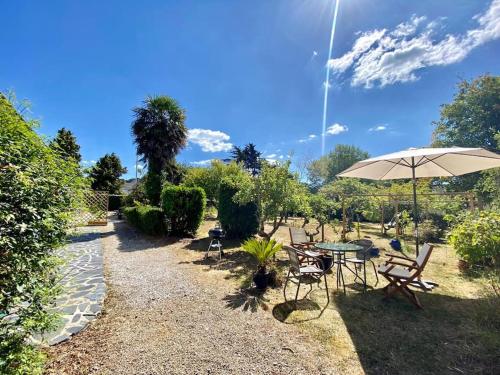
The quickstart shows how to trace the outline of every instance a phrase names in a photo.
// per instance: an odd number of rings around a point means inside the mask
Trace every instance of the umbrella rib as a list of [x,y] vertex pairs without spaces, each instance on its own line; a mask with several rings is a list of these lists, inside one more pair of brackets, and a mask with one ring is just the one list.
[[361,165],[355,168],[348,170],[342,172],[336,175],[340,175],[345,172],[352,172],[359,169],[369,166],[378,162],[380,161],[373,161],[367,164]]
[[450,175],[455,177],[456,175],[448,170],[448,169],[434,162],[435,159],[438,159],[436,158],[434,159],[428,159],[428,162],[430,162],[434,164],[438,167],[444,170],[450,174]]
[[[398,165],[401,165],[398,163],[394,163],[394,164],[383,176],[378,179],[381,180],[394,168]],[[403,160],[402,158],[401,160]]]

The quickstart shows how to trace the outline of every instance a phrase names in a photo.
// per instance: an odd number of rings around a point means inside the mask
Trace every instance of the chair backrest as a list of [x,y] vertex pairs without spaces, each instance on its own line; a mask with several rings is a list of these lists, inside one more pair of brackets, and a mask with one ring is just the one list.
[[290,270],[295,273],[300,273],[300,262],[298,257],[297,250],[289,246],[284,246],[284,247],[288,254],[290,263]]
[[371,253],[370,249],[374,246],[373,241],[372,241],[368,239],[358,239],[360,240],[355,240],[348,242],[363,247],[363,250],[359,251],[355,254],[358,259],[365,259],[367,260],[371,258]]
[[290,240],[292,244],[297,244],[309,242],[309,239],[304,228],[294,227],[290,227],[289,230],[290,236]]
[[418,266],[420,270],[423,270],[427,262],[430,257],[433,247],[434,246],[427,243],[425,243],[422,247],[419,252],[419,254],[415,261]]

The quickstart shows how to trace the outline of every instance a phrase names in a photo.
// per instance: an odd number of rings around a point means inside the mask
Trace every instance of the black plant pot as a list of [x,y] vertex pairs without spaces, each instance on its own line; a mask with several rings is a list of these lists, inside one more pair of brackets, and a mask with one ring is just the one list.
[[268,287],[269,283],[269,273],[264,271],[258,271],[254,274],[253,279],[257,289],[264,290]]
[[331,268],[333,263],[333,257],[330,255],[321,255],[320,258],[322,261],[322,263],[320,263],[320,266],[323,271],[327,270]]

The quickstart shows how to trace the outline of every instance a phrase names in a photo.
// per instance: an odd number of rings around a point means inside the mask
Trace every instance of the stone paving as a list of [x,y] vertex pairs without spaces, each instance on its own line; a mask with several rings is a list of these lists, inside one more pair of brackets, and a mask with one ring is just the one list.
[[35,342],[54,345],[66,340],[81,330],[101,312],[106,290],[103,271],[103,252],[100,234],[95,232],[77,234],[66,247],[61,249],[60,256],[66,261],[63,266],[61,283],[63,291],[57,300],[54,310],[60,314],[61,320],[59,327],[55,330],[33,338]]

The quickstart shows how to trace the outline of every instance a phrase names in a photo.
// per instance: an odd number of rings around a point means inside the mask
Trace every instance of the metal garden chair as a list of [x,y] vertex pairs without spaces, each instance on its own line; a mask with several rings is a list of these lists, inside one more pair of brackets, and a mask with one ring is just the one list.
[[358,267],[363,267],[363,280],[364,286],[366,289],[366,261],[368,261],[372,264],[375,275],[377,280],[378,285],[379,280],[375,264],[372,259],[373,257],[371,253],[371,249],[373,248],[373,241],[366,239],[358,239],[360,240],[355,240],[348,242],[363,247],[363,249],[357,252],[355,257],[345,259],[346,262],[354,263],[356,275],[359,279],[358,272]]
[[[323,278],[324,280],[328,304],[329,302],[329,293],[326,275],[327,269],[325,272],[322,268],[322,262],[321,258],[315,256],[309,255],[302,251],[285,245],[285,249],[288,253],[290,262],[289,269],[284,286],[284,290],[283,290],[285,301],[287,301],[286,294],[286,290],[288,282],[291,282],[297,285],[297,289],[295,295],[295,303],[297,300],[301,284],[307,284],[310,286],[310,290],[305,294],[304,299],[312,290],[312,284],[317,283],[319,288],[319,284]],[[300,257],[303,260],[299,260]]]

